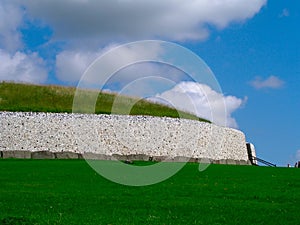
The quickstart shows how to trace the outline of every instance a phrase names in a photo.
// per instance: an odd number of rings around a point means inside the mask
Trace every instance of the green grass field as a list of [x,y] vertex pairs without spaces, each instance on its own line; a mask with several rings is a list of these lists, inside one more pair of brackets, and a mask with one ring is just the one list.
[[7,160],[1,159],[0,164],[1,173],[0,180],[0,224],[221,224],[299,224],[300,220],[299,206],[300,198],[300,170],[292,168],[275,168],[244,166],[211,165],[203,172],[198,172],[198,164],[189,163],[181,171],[171,178],[159,184],[143,187],[135,187],[123,186],[106,180],[92,170],[84,160]]
[[[10,111],[33,112],[52,112],[56,113],[61,112],[66,112],[71,113],[72,111],[73,100],[76,89],[74,87],[52,86],[45,86],[29,84],[24,84],[1,82],[0,85],[0,111]],[[188,119],[198,120],[208,122],[206,119],[199,118],[194,115],[174,109],[161,104],[156,104],[143,100],[136,102],[136,99],[131,97],[122,96],[118,98],[120,106],[125,105],[133,105],[129,115],[147,115],[163,117],[164,116],[176,118],[180,117]],[[110,114],[112,110],[112,106],[116,97],[116,94],[100,93],[98,97],[95,109],[95,114]],[[84,92],[88,95],[89,91]]]

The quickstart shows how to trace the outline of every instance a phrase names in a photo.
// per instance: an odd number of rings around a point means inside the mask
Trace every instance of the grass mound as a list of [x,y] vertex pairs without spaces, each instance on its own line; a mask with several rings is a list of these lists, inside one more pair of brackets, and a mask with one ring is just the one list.
[[[71,113],[75,91],[75,87],[49,86],[43,86],[37,85],[1,82],[0,85],[0,111],[9,111],[32,112],[55,112],[53,113],[64,112]],[[208,121],[186,112],[178,111],[175,109],[161,104],[157,104],[143,100],[136,102],[136,99],[124,96],[118,99],[120,105],[134,105],[129,115],[146,115],[163,117],[162,116],[175,118],[182,117],[188,119],[198,120],[208,122]],[[98,97],[95,109],[95,114],[110,114],[116,95],[107,93],[100,93]]]

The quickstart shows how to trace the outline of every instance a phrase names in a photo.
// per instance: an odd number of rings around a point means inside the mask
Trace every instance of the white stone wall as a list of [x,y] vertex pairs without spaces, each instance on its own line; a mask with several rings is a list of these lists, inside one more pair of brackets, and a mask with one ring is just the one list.
[[0,112],[0,151],[20,150],[27,151],[33,151],[69,152],[84,153],[89,152],[108,155],[118,154],[125,155],[144,154],[150,156],[171,156],[169,157],[181,156],[193,158],[207,158],[217,160],[225,159],[242,160],[248,160],[245,137],[241,131],[192,120],[139,116],[101,115],[64,114],[44,113],[22,113]]

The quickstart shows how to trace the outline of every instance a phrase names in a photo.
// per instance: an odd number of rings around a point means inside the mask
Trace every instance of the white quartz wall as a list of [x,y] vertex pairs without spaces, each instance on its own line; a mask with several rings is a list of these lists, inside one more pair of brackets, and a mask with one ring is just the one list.
[[122,155],[144,154],[150,156],[171,156],[169,157],[181,156],[195,158],[207,158],[217,160],[225,159],[242,160],[248,160],[245,137],[241,131],[192,120],[139,116],[99,115],[65,114],[43,113],[26,113],[0,112],[0,151],[20,150],[31,151],[71,152],[82,153],[90,152],[95,153],[109,155],[117,154]]

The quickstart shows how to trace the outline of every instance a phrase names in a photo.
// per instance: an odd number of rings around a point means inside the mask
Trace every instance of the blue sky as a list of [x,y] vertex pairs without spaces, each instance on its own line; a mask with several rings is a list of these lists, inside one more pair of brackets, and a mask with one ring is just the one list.
[[[300,1],[232,0],[197,0],[192,2],[175,0],[156,1],[118,0],[111,1],[67,0],[63,1],[53,0],[33,1],[3,0],[0,4],[0,80],[9,80],[45,84],[77,85],[82,74],[94,60],[109,49],[128,42],[149,39],[155,39],[174,42],[191,50],[201,57],[215,74],[223,93],[217,96],[223,99],[228,110],[226,117],[229,126],[238,128],[246,134],[246,138],[256,146],[257,156],[280,165],[293,164],[296,160],[300,160],[300,133],[298,129],[300,125],[299,111],[300,107],[300,92],[298,88],[300,84],[300,35],[297,28],[300,21]],[[121,70],[119,77],[135,78],[128,74],[146,71],[150,74],[159,73],[169,74],[168,76],[184,77],[180,72],[152,64]],[[194,83],[182,83],[177,86],[198,100],[203,94]],[[179,93],[177,88],[172,89],[167,85],[164,93],[158,92],[158,96],[171,96],[178,99]],[[147,50],[149,56],[159,54],[160,48]],[[133,53],[129,51],[122,52],[121,57],[133,57]],[[206,110],[200,106],[206,102],[198,102],[199,110]],[[112,85],[105,88],[113,90],[117,87]],[[145,54],[145,49],[140,49],[139,54]],[[208,95],[217,95],[211,89]],[[118,85],[127,80],[122,78]]]
[[[295,161],[297,157],[295,152],[299,149],[300,134],[298,130],[300,125],[299,111],[300,107],[300,93],[299,89],[300,81],[300,33],[297,28],[300,21],[300,3],[295,1],[268,1],[267,6],[262,9],[255,17],[240,25],[233,25],[220,32],[214,32],[209,40],[200,44],[196,44],[190,45],[207,63],[211,67],[220,83],[224,93],[226,93],[241,97],[246,95],[248,98],[247,102],[243,108],[237,110],[234,114],[240,129],[246,133],[247,139],[255,144],[259,156],[282,165]],[[257,75],[265,79],[271,76],[276,76],[285,83],[281,86],[277,87],[267,87],[258,89],[249,84],[254,80]],[[288,15],[282,16],[285,11]]]

